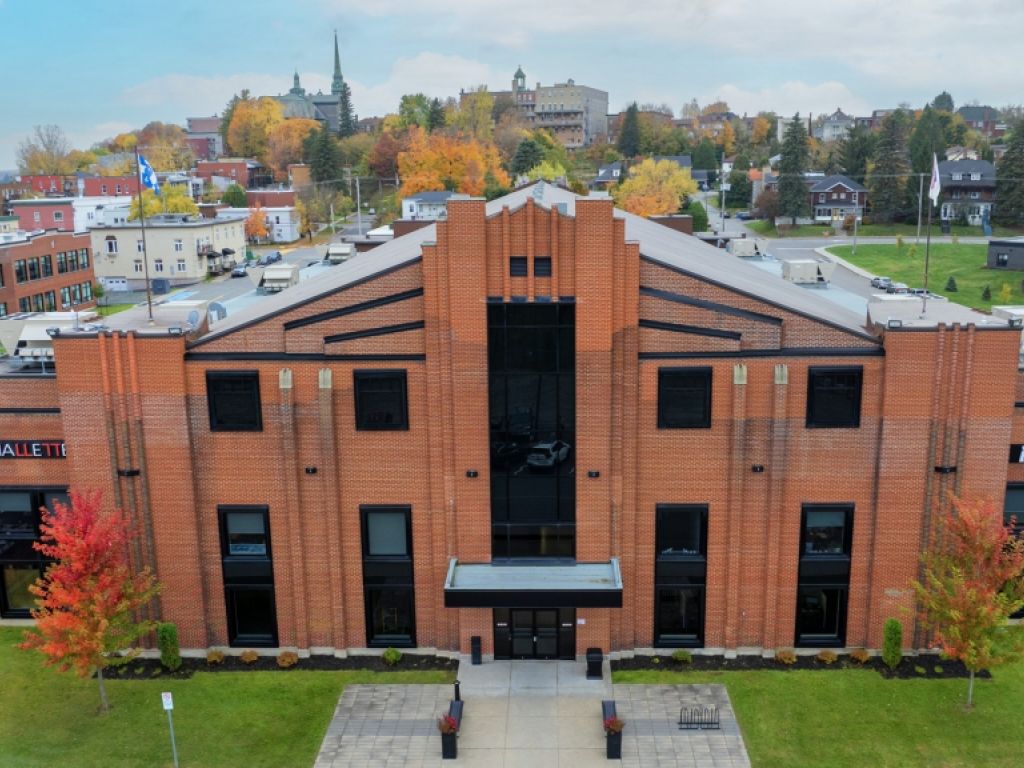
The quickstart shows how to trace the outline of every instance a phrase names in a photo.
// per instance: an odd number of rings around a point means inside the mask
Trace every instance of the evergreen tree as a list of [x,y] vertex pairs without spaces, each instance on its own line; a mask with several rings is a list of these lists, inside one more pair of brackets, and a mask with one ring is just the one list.
[[996,223],[1009,226],[1018,226],[1024,223],[1024,123],[1020,123],[1010,136],[1006,152],[997,164],[996,200],[993,212],[993,218]]
[[855,125],[841,142],[839,150],[839,166],[843,174],[856,181],[864,183],[867,176],[867,165],[874,152],[875,137],[865,126]]
[[356,119],[351,101],[351,92],[348,84],[343,82],[341,88],[338,107],[339,115],[339,128],[338,133],[339,137],[344,138],[355,134],[356,130]]
[[311,178],[316,182],[338,180],[341,175],[341,154],[336,140],[325,126],[319,130],[311,132],[304,144],[304,160],[310,167]]
[[746,171],[734,169],[728,176],[728,182],[731,188],[726,192],[725,201],[727,205],[740,206],[747,206],[751,204],[752,184]]
[[692,160],[693,169],[713,171],[718,167],[718,161],[714,145],[708,138],[704,138],[695,149]]
[[640,151],[641,134],[639,120],[639,113],[637,103],[633,102],[627,109],[622,124],[616,146],[620,153],[626,158],[636,157]]
[[884,118],[876,145],[873,168],[868,181],[869,197],[873,221],[887,223],[903,219],[909,206],[906,191],[910,171],[909,154],[907,144],[908,118],[904,110],[897,110]]
[[779,204],[781,216],[790,217],[804,217],[810,214],[809,194],[804,175],[808,165],[809,155],[808,137],[803,122],[798,112],[788,124],[785,131],[781,153],[779,187]]
[[944,159],[946,146],[943,127],[936,112],[930,106],[926,106],[922,112],[910,136],[909,143],[909,149],[912,172],[931,174],[933,153]]
[[440,99],[436,98],[431,99],[427,121],[427,130],[431,133],[439,129],[444,127],[446,120],[444,107]]
[[952,97],[947,91],[943,91],[932,101],[931,106],[934,110],[951,113],[954,113],[954,102]]
[[524,174],[539,164],[544,160],[544,153],[539,144],[530,138],[526,138],[519,143],[512,161],[512,167],[511,169],[514,174]]

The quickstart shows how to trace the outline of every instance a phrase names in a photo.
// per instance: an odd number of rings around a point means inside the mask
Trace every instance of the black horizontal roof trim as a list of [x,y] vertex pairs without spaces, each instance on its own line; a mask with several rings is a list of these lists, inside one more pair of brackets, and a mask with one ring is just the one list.
[[423,295],[424,289],[420,287],[414,289],[381,297],[345,307],[316,314],[303,318],[286,322],[283,326],[286,331],[314,324],[336,318],[403,301]]
[[[501,304],[505,303],[503,296],[488,296],[486,299],[486,303],[491,304]],[[557,303],[571,304],[576,302],[575,296],[559,296],[557,299]],[[523,303],[527,297],[509,297],[513,299],[521,299],[520,301],[516,301],[516,303]],[[541,303],[555,302],[555,297],[546,297],[546,301]]]
[[710,301],[692,298],[679,294],[649,287],[640,286],[640,294],[677,303],[700,308],[728,315],[749,319],[754,321],[779,325],[783,324],[782,318],[733,307]]
[[873,349],[837,348],[790,348],[768,349],[746,349],[734,351],[716,351],[694,352],[642,352],[637,355],[642,360],[720,358],[740,358],[749,357],[753,358],[774,357],[876,357],[885,355],[884,347]]
[[412,330],[423,329],[426,321],[420,320],[411,322],[392,325],[326,336],[324,338],[324,343],[335,343],[358,339],[399,333]]
[[[308,304],[322,299],[333,294],[345,291],[392,273],[396,272],[416,264],[422,260],[422,256],[415,256],[414,258],[339,287],[332,288],[305,300],[302,304]],[[190,349],[224,337],[238,331],[258,324],[285,313],[295,310],[300,304],[292,304],[275,311],[260,316],[239,325],[223,331],[214,331],[188,345]]]
[[46,373],[16,374],[0,374],[0,380],[15,380],[38,379],[53,379],[57,376],[55,372],[48,372]]
[[0,414],[38,415],[51,414],[60,414],[61,410],[57,407],[4,407],[0,409]]
[[806,318],[849,334],[872,342],[880,346],[880,340],[866,331],[853,330],[833,321],[801,311],[768,299],[762,296],[745,291],[730,285],[645,255],[641,254],[641,260],[658,266],[679,274],[720,287],[763,303]]
[[426,355],[421,353],[397,354],[342,354],[308,353],[252,352],[185,352],[185,361],[345,361],[426,361]]
[[658,321],[643,319],[639,319],[639,327],[695,335],[729,339],[738,341],[742,338],[742,334],[738,332],[706,328],[695,326]]

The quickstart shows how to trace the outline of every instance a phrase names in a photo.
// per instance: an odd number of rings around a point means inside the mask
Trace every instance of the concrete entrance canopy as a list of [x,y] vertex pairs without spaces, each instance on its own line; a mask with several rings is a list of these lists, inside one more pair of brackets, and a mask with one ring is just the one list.
[[453,558],[450,562],[445,587],[445,607],[558,607],[617,608],[622,606],[622,581],[618,558],[611,558],[608,562],[592,563],[539,564],[535,561],[522,564],[464,564]]

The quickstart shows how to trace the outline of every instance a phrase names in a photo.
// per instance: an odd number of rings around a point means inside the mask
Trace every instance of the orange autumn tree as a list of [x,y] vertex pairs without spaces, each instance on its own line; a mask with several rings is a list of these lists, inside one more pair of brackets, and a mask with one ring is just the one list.
[[499,152],[493,145],[464,137],[450,137],[439,133],[427,134],[419,127],[414,126],[409,129],[408,148],[398,154],[398,169],[403,182],[399,196],[406,196],[424,191],[449,190],[477,196],[482,196],[490,180],[497,186],[507,186],[510,180],[502,167]]
[[921,620],[924,626],[933,630],[935,639],[945,655],[963,662],[970,675],[966,707],[972,707],[975,672],[1020,658],[1024,650],[1024,627],[1009,625],[1008,618],[1024,606],[1024,538],[1014,535],[1015,519],[1004,520],[1003,512],[990,500],[974,501],[953,498],[952,509],[940,519],[934,543],[921,557],[924,579],[913,584],[918,600]]
[[130,520],[121,511],[102,511],[99,491],[79,493],[71,490],[69,507],[57,501],[53,512],[43,507],[40,540],[32,544],[35,549],[53,560],[42,578],[28,588],[37,598],[37,609],[31,611],[37,625],[26,632],[21,649],[39,649],[46,658],[45,663],[63,672],[73,669],[79,677],[97,676],[102,712],[110,710],[102,673],[106,667],[125,664],[137,655],[136,643],[154,628],[154,621],[136,620],[136,613],[158,593],[159,587],[148,568],[134,573],[129,561],[128,547],[136,534]]
[[287,176],[287,165],[294,163],[301,163],[303,159],[303,142],[311,132],[318,129],[320,124],[316,120],[301,118],[285,120],[272,126],[268,132],[267,143],[267,158],[269,165],[275,170],[275,177],[279,180],[285,180]]
[[266,221],[266,216],[261,205],[257,202],[254,208],[250,209],[250,213],[244,224],[244,229],[246,237],[251,241],[257,241],[262,238],[267,238],[269,234]]

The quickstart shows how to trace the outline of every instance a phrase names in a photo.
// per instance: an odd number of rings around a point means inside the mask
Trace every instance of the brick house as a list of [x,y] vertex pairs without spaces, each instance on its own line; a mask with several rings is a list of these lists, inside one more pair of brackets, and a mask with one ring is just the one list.
[[810,203],[815,222],[837,222],[841,225],[847,215],[854,215],[858,221],[862,220],[867,201],[868,191],[866,187],[843,175],[832,175],[822,178],[808,178]]
[[22,232],[0,236],[0,316],[23,312],[57,311],[78,307],[84,308],[94,306],[92,290],[94,277],[89,235],[51,231],[30,233]]
[[941,201],[940,220],[954,220],[963,216],[971,225],[980,226],[983,220],[990,217],[995,200],[996,178],[996,170],[994,165],[988,161],[964,159],[953,161],[943,161],[938,164],[941,186]]
[[[8,460],[0,497],[31,536],[34,508],[69,486],[98,487],[150,532],[139,553],[162,580],[161,618],[177,623],[183,647],[294,647],[314,653],[397,646],[468,651],[478,636],[486,655],[509,658],[574,658],[592,645],[609,651],[678,646],[751,652],[786,647],[881,647],[883,621],[898,616],[909,648],[927,644],[910,611],[918,555],[950,493],[1002,497],[1010,483],[1024,483],[1024,465],[1007,465],[1007,446],[1024,441],[1018,327],[947,303],[930,304],[925,319],[916,300],[857,313],[665,227],[613,209],[611,201],[536,184],[489,203],[476,199],[451,201],[446,219],[404,236],[192,334],[144,323],[99,333],[63,333],[54,340],[56,377],[0,380],[3,399],[18,412],[0,412],[0,436],[64,441],[67,458]],[[25,603],[21,585],[42,563],[1,561],[3,614],[17,616]]]

